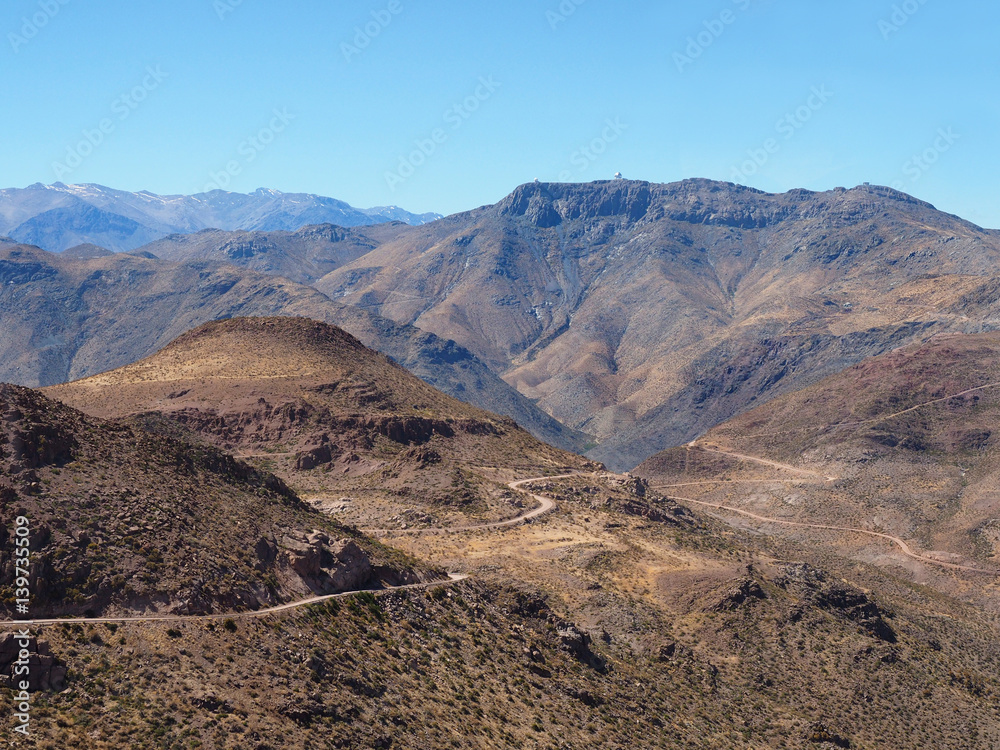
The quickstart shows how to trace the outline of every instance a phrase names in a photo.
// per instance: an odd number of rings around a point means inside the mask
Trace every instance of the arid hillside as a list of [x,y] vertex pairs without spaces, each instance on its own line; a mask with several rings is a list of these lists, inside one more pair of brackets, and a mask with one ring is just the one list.
[[56,384],[120,367],[154,353],[185,332],[207,321],[238,316],[302,315],[342,326],[374,349],[383,352],[437,388],[489,410],[509,416],[547,442],[580,451],[587,438],[562,426],[497,376],[461,346],[410,326],[402,325],[357,308],[337,304],[311,288],[286,280],[211,261],[170,262],[138,254],[102,255],[95,251],[57,255],[29,246],[0,242],[0,315],[5,323],[0,331],[0,380],[32,387]]
[[[587,460],[540,442],[508,418],[496,416],[441,393],[334,326],[301,318],[241,318],[206,324],[182,336],[151,357],[124,368],[45,390],[49,395],[86,412],[107,418],[156,413],[215,445],[275,472],[307,497],[327,506],[335,505],[350,522],[375,526],[406,511],[413,515],[409,520],[469,515],[493,519],[517,514],[519,498],[495,477],[502,470],[526,476],[563,473],[593,466]],[[364,504],[349,499],[360,491],[369,495]]]
[[5,385],[0,386],[0,544],[6,552],[0,574],[0,620],[14,616],[14,517],[27,518],[32,550],[29,580],[32,617],[137,613],[192,614],[256,609],[317,594],[440,576],[426,568],[416,570],[404,557],[313,511],[278,478],[256,469],[212,447],[150,432],[139,424],[103,420],[86,415],[28,389]]
[[[811,549],[738,532],[688,512],[622,476],[540,481],[531,488],[557,499],[560,510],[538,523],[502,531],[442,535],[394,533],[394,538],[439,560],[455,560],[472,578],[447,586],[356,595],[256,618],[220,613],[217,618],[163,622],[72,623],[38,626],[36,648],[66,671],[44,673],[66,691],[43,687],[33,697],[35,727],[42,747],[201,746],[217,748],[478,748],[643,747],[920,749],[942,747],[976,750],[999,743],[996,621],[962,602]],[[100,724],[88,720],[97,704],[109,708]],[[9,730],[13,718],[3,715],[0,730]]]
[[[867,360],[804,390],[777,399],[714,428],[692,445],[665,451],[641,465],[636,471],[670,494],[683,495],[789,521],[850,527],[900,537],[918,553],[949,562],[990,571],[996,570],[1000,551],[1000,453],[997,448],[997,425],[1000,418],[1000,333],[972,335],[945,335]],[[830,541],[838,547],[891,566],[912,567],[917,564],[870,535],[833,534]],[[769,532],[800,537],[809,529],[764,525]],[[991,596],[996,584],[991,576],[983,577],[974,596]]]
[[617,469],[628,469],[663,448],[686,442],[709,428],[768,399],[797,390],[861,360],[945,331],[975,332],[996,327],[997,272],[1000,244],[998,236],[895,190],[871,186],[817,193],[801,190],[775,195],[726,183],[692,180],[667,185],[618,180],[578,185],[535,183],[520,187],[500,203],[410,229],[322,279],[315,286],[333,298],[433,332],[466,346],[521,392],[565,424],[596,436],[601,443],[588,454]]
[[[64,577],[79,570],[76,587],[50,601],[51,612],[134,612],[144,607],[179,613],[167,622],[63,622],[35,626],[40,674],[33,714],[42,747],[195,747],[552,748],[568,747],[861,748],[987,747],[1000,742],[997,623],[989,605],[997,579],[928,558],[886,570],[891,543],[881,539],[883,557],[864,559],[815,532],[785,539],[731,526],[712,516],[726,513],[676,499],[639,478],[603,472],[589,462],[540,443],[510,422],[443,395],[336,327],[306,319],[250,318],[207,323],[136,364],[45,391],[111,421],[85,415],[26,389],[12,389],[7,455],[34,444],[5,470],[19,482],[4,517],[25,511],[53,533],[40,539],[38,553]],[[444,571],[469,577],[427,587],[356,594],[262,615],[248,613],[305,586],[307,591],[344,588],[361,554],[374,581],[389,584],[444,579]],[[549,510],[529,522],[501,527],[485,523],[522,514],[537,502]],[[67,455],[58,425],[70,425],[77,442]],[[336,522],[365,525],[379,543]],[[90,721],[95,705],[108,706],[105,722]],[[254,469],[220,451],[224,448],[259,465]],[[278,553],[269,564],[271,525]],[[185,618],[188,608],[213,617]],[[796,480],[826,481],[811,472]]]

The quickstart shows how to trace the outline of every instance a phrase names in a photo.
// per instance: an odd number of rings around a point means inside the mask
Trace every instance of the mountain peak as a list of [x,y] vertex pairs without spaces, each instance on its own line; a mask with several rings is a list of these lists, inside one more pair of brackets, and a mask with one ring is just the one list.
[[116,379],[125,382],[154,382],[198,378],[276,378],[313,376],[329,371],[334,363],[378,356],[368,350],[355,338],[338,327],[309,319],[280,317],[276,318],[233,318],[206,323],[178,337],[157,354],[114,372],[96,376],[96,380]]
[[850,189],[839,187],[822,193],[799,188],[782,193],[771,193],[738,184],[701,178],[691,178],[667,184],[617,178],[586,183],[556,183],[534,182],[521,185],[493,208],[498,217],[522,216],[538,228],[548,228],[576,219],[616,218],[628,222],[666,218],[696,224],[708,224],[745,229],[765,227],[788,218],[803,209],[813,213],[824,210],[834,216],[857,216],[875,209],[874,201],[906,204],[905,210],[936,210],[932,205],[889,187],[866,184]]
[[522,216],[535,225],[543,228],[556,226],[564,221],[573,219],[618,216],[637,221],[643,217],[651,204],[652,188],[650,182],[618,179],[587,183],[526,183],[517,188],[496,206],[497,216]]

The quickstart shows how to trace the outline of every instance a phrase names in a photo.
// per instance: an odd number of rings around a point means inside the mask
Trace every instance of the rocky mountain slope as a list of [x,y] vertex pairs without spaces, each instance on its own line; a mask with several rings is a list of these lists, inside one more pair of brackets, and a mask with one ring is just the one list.
[[[108,750],[129,743],[152,747],[199,744],[215,748],[425,747],[522,748],[582,747],[845,748],[983,748],[999,742],[996,621],[958,600],[791,544],[731,532],[715,522],[683,514],[633,483],[583,478],[575,482],[545,482],[563,509],[543,522],[496,534],[408,537],[438,557],[460,556],[476,575],[454,586],[348,597],[261,618],[230,616],[192,622],[40,625],[34,647],[64,666],[66,691],[40,690],[33,695],[33,726],[41,743]],[[103,722],[88,721],[97,706],[108,707]],[[0,729],[10,731],[14,717],[0,715]]]
[[0,234],[56,252],[84,243],[91,243],[117,251],[127,251],[172,233],[190,233],[209,228],[232,230],[294,231],[306,225],[328,223],[349,227],[395,221],[419,225],[440,217],[436,214],[411,214],[394,206],[358,210],[342,201],[310,194],[286,193],[262,188],[249,195],[216,190],[191,196],[161,196],[145,191],[135,193],[117,190],[98,185],[68,185],[56,183],[50,186],[36,184],[24,189],[0,189]]
[[892,189],[869,186],[818,193],[800,190],[774,195],[726,183],[693,180],[667,185],[618,180],[584,185],[534,184],[522,186],[500,203],[410,229],[317,282],[316,287],[329,296],[458,341],[560,421],[598,437],[602,443],[589,454],[617,468],[629,468],[660,449],[685,442],[718,423],[765,400],[798,389],[861,360],[942,331],[976,331],[997,326],[990,302],[996,295],[1000,237]]
[[436,387],[489,410],[510,416],[549,443],[578,450],[587,439],[559,424],[499,378],[463,348],[428,333],[375,316],[369,312],[337,304],[309,287],[215,262],[174,263],[140,255],[85,253],[55,254],[10,242],[0,244],[0,380],[28,386],[50,385],[122,366],[156,351],[186,331],[206,321],[242,315],[301,315],[338,324],[378,351],[382,351]]
[[[672,449],[653,457],[635,470],[658,484],[677,484],[675,492],[784,520],[851,527],[896,536],[927,557],[994,572],[1000,559],[1000,462],[996,427],[1000,412],[1000,333],[972,335],[945,335],[864,361],[808,388],[774,400],[710,430],[692,446]],[[827,540],[868,560],[876,553],[886,565],[913,567],[915,562],[887,552],[884,543],[854,534]],[[967,595],[979,599],[996,587],[989,575]],[[795,527],[774,528],[773,533],[799,535],[809,532]],[[740,458],[749,456],[787,465],[788,469]]]
[[302,318],[239,318],[205,324],[173,341],[159,353],[124,368],[44,390],[50,396],[96,416],[111,418],[155,413],[227,451],[260,460],[297,490],[327,502],[364,491],[367,503],[339,509],[353,523],[376,527],[403,511],[437,514],[438,519],[471,514],[493,520],[518,514],[506,485],[490,481],[489,473],[499,467],[525,475],[558,474],[590,467],[588,461],[538,441],[508,418],[498,417],[441,393],[334,326]]
[[[31,552],[28,581],[32,617],[149,612],[188,614],[254,609],[312,595],[419,579],[418,573],[399,564],[405,558],[311,510],[281,481],[209,446],[150,432],[137,425],[103,420],[82,414],[26,388],[0,385],[0,511],[4,520],[0,546],[12,553],[15,516],[27,518]],[[15,571],[13,554],[5,555],[0,580],[1,620],[14,616]]]
[[[16,478],[2,516],[25,512],[44,521],[37,544],[57,570],[84,570],[69,611],[99,607],[104,577],[135,572],[110,594],[110,606],[138,607],[132,590],[173,608],[169,592],[194,590],[184,576],[196,576],[206,599],[186,599],[219,614],[210,619],[37,625],[29,649],[46,666],[32,699],[33,727],[42,746],[274,748],[578,747],[859,748],[991,747],[1000,741],[996,589],[978,575],[925,562],[885,571],[883,559],[845,559],[826,536],[791,538],[744,531],[711,517],[722,511],[682,504],[640,478],[601,472],[535,441],[506,421],[444,396],[332,326],[304,319],[248,319],[207,323],[136,364],[46,391],[93,413],[126,415],[112,422],[86,415],[26,389],[6,388],[4,475]],[[353,595],[255,618],[222,607],[267,602],[269,544],[258,544],[273,520],[290,570],[340,572],[303,548],[318,543],[334,558],[353,542],[388,583],[448,570],[471,575],[454,585]],[[538,477],[524,488],[557,503],[554,511],[528,524],[501,529],[455,529],[466,515],[494,516],[511,497],[485,492],[492,483]],[[349,495],[323,507],[335,517],[385,520],[377,544],[297,504],[288,485],[342,486],[353,482]],[[882,382],[886,370],[906,372],[903,408],[922,403],[921,383],[935,383],[939,373],[901,356],[865,381]],[[439,517],[384,518],[386,505],[434,508]],[[279,586],[325,578],[274,571]],[[434,491],[432,484],[457,468],[462,481]],[[959,380],[993,361],[992,354],[956,373]],[[0,731],[12,731],[14,718],[0,714]],[[10,668],[0,641],[0,678]],[[220,449],[250,456],[254,469]],[[967,351],[994,350],[992,337]],[[700,469],[684,481],[711,481]],[[285,484],[264,469],[270,464],[286,478]],[[948,442],[941,453],[965,450]]]
[[284,277],[300,283],[311,284],[337,268],[362,256],[401,233],[408,226],[400,222],[391,222],[361,229],[344,228],[330,224],[305,227],[293,232],[232,232],[210,229],[191,234],[173,234],[142,247],[142,251],[151,253],[159,258],[176,261],[198,261],[209,260],[237,265],[256,271]]

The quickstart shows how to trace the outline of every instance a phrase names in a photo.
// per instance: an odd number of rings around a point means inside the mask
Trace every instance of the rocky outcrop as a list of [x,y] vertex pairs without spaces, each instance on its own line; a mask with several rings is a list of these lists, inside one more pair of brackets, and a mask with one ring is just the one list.
[[500,217],[522,216],[534,226],[545,228],[556,226],[565,220],[605,218],[614,217],[637,222],[646,215],[653,201],[654,186],[644,182],[618,180],[596,182],[584,187],[573,185],[538,183],[522,185],[495,207]]
[[852,746],[850,740],[832,731],[823,723],[815,723],[810,728],[807,734],[807,740],[812,743],[821,744],[825,743],[840,748],[848,749]]
[[[67,667],[52,654],[48,642],[38,641],[34,636],[26,638],[27,646],[22,649],[22,642],[15,633],[8,633],[0,637],[0,684],[6,687],[16,688],[22,680],[28,679],[30,692],[59,692],[66,688]],[[28,675],[13,675],[19,660],[27,661]],[[22,651],[27,653],[27,659],[22,659],[25,655]]]
[[285,562],[315,593],[327,594],[357,589],[364,586],[372,577],[374,570],[368,555],[352,540],[333,541],[323,532],[315,531],[303,537],[286,536],[282,540]]
[[296,468],[300,470],[311,470],[320,466],[330,464],[340,452],[339,447],[331,443],[328,434],[323,434],[317,443],[310,444],[296,456]]
[[234,709],[230,703],[214,694],[205,694],[207,695],[195,696],[190,699],[191,704],[200,709],[213,713],[220,713],[218,712],[229,713]]
[[886,615],[867,594],[841,580],[832,580],[827,572],[804,563],[785,566],[783,575],[774,581],[778,586],[798,594],[809,604],[856,623],[861,629],[877,639],[890,643],[895,643],[897,639],[896,633],[886,620]]
[[721,600],[716,603],[711,609],[718,611],[734,610],[748,602],[765,599],[766,595],[759,583],[751,578],[742,578],[737,580],[733,586],[726,591]]
[[592,657],[593,655],[590,649],[591,637],[573,624],[566,622],[560,622],[556,624],[556,632],[559,639],[561,648],[571,653],[578,658],[586,660]]
[[7,464],[4,474],[15,475],[45,466],[62,464],[72,460],[74,441],[70,435],[43,417],[45,406],[42,397],[28,389],[0,383],[0,454]]
[[[319,409],[299,400],[276,405],[267,404],[263,399],[255,407],[239,414],[221,415],[211,411],[189,408],[172,412],[171,417],[194,431],[215,436],[224,447],[251,446],[266,442],[281,442],[293,437],[308,436],[309,441],[296,458],[300,469],[307,470],[332,462],[345,446],[357,449],[370,449],[376,436],[380,435],[402,445],[424,445],[437,435],[450,439],[460,433],[479,436],[494,436],[502,434],[505,429],[517,429],[514,420],[502,419],[497,422],[475,419],[439,419],[415,416],[379,415],[357,415],[339,416],[325,409]],[[324,432],[317,434],[310,434],[317,427]],[[339,445],[332,443],[330,435],[335,436]]]
[[654,523],[664,523],[677,526],[684,525],[691,525],[694,521],[691,513],[675,503],[664,502],[662,507],[657,507],[649,503],[641,502],[625,501],[614,505],[615,509],[632,516],[644,518]]

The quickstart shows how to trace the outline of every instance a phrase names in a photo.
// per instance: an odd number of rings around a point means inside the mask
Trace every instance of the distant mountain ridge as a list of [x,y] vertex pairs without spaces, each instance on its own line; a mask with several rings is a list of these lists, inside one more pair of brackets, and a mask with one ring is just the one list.
[[237,267],[208,261],[175,263],[138,253],[102,254],[99,248],[77,248],[71,253],[55,254],[25,245],[0,245],[0,381],[33,387],[55,384],[122,366],[148,355],[191,328],[211,320],[244,316],[301,316],[332,323],[347,330],[365,344],[389,356],[434,387],[486,410],[510,417],[548,443],[579,451],[586,437],[561,425],[489,370],[468,351],[434,335],[331,300],[310,287]]
[[1000,261],[1000,232],[982,229],[897,190],[869,185],[818,192],[799,189],[778,195],[712,180],[693,179],[667,185],[623,179],[582,184],[523,184],[498,203],[404,231],[375,250],[337,268],[313,285],[329,297],[435,333],[465,346],[522,393],[567,426],[595,435],[601,443],[587,454],[617,470],[629,469],[663,448],[687,442],[718,423],[778,395],[796,390],[868,357],[944,332],[973,332],[995,328],[992,306]]
[[[796,188],[780,195],[701,178],[665,184],[620,179],[582,184],[523,184],[499,202],[416,227],[396,222],[355,228],[316,224],[292,231],[205,231],[168,235],[132,252],[183,264],[222,263],[307,284],[338,304],[337,325],[345,309],[364,312],[452,340],[518,393],[520,414],[542,414],[578,434],[589,435],[586,454],[616,470],[628,470],[665,448],[686,443],[719,423],[777,396],[790,393],[870,357],[941,334],[998,330],[997,301],[1000,295],[1000,231],[983,229],[892,188],[870,185],[816,192]],[[76,246],[70,255],[95,258],[99,248]],[[268,314],[310,313],[275,309]]]
[[288,193],[262,188],[248,194],[233,193],[219,190],[189,196],[179,195],[160,196],[147,191],[129,192],[94,184],[68,185],[58,182],[49,186],[38,183],[23,189],[13,188],[0,190],[0,234],[57,253],[80,244],[93,244],[115,251],[129,251],[171,234],[186,234],[208,229],[259,231],[294,231],[308,225],[329,223],[345,227],[364,226],[393,221],[420,226],[441,217],[437,213],[413,214],[395,206],[358,209],[341,200],[305,193]]

